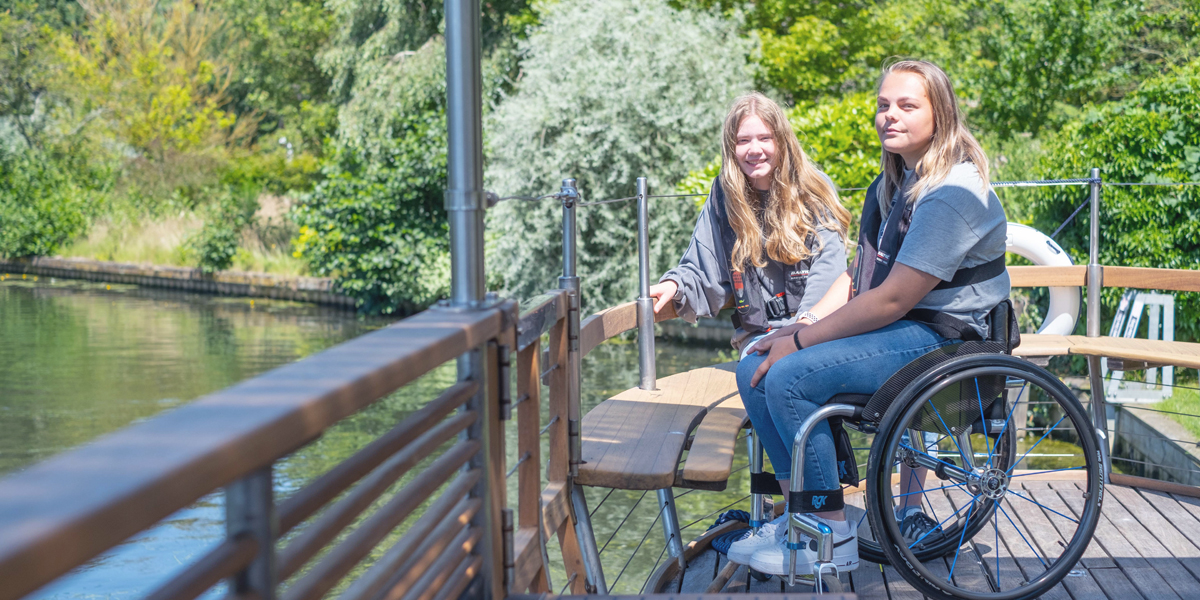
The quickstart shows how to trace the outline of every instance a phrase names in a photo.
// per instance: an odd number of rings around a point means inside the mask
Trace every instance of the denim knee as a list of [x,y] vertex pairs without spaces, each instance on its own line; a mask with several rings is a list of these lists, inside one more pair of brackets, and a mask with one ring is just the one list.
[[[758,367],[765,360],[766,356],[752,353],[739,361],[736,371],[736,380],[738,389],[744,397],[748,391],[754,388],[750,383]],[[760,381],[760,386],[764,383]]]

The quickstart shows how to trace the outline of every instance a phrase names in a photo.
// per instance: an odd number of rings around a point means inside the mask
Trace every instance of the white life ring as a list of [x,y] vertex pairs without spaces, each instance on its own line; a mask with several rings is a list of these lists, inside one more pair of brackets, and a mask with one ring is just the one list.
[[[1017,254],[1040,266],[1072,266],[1073,262],[1065,251],[1046,235],[1031,227],[1021,224],[1008,222],[1007,227],[1006,251]],[[1077,287],[1049,287],[1050,300],[1045,319],[1036,333],[1052,335],[1071,335],[1074,331],[1081,306],[1081,288]]]

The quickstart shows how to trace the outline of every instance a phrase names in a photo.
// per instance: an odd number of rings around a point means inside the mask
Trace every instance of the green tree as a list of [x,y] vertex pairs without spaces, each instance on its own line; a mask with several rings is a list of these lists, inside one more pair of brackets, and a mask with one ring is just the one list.
[[[575,177],[586,200],[631,196],[637,176],[648,177],[652,190],[668,190],[686,174],[687,165],[698,164],[718,148],[721,118],[734,96],[750,88],[745,57],[752,47],[737,35],[737,22],[706,13],[674,10],[662,2],[564,0],[542,15],[542,24],[519,46],[524,58],[519,89],[497,107],[488,123],[489,186],[504,195],[538,195],[558,190],[563,177]],[[533,204],[515,201],[501,204],[490,213],[489,271],[500,274],[507,292],[525,298],[552,285],[561,271],[561,210],[552,202]],[[633,299],[636,285],[636,207],[631,203],[579,208],[579,267],[587,306],[597,308]],[[678,231],[690,231],[695,215],[692,203],[675,199],[652,199],[654,254],[659,267],[677,260],[688,239]],[[643,35],[647,31],[671,32],[667,35]]]
[[35,149],[26,148],[11,152],[0,149],[0,257],[42,256],[53,254],[63,243],[82,232],[86,227],[96,199],[95,192],[76,182],[68,171],[50,157]]
[[[1124,101],[1091,106],[1081,118],[1069,123],[1054,140],[1041,164],[1040,175],[1045,178],[1084,177],[1091,167],[1100,167],[1104,180],[1120,182],[1200,182],[1200,60],[1147,81]],[[1101,209],[1100,263],[1110,265],[1189,269],[1200,269],[1200,187],[1104,187]],[[1030,209],[1034,226],[1043,231],[1054,231],[1086,196],[1080,188],[1047,188],[1033,200]],[[1177,294],[1176,340],[1200,340],[1200,299],[1193,293]],[[1089,222],[1085,210],[1057,238],[1078,264],[1087,260]],[[1120,290],[1105,290],[1106,318],[1110,317]]]

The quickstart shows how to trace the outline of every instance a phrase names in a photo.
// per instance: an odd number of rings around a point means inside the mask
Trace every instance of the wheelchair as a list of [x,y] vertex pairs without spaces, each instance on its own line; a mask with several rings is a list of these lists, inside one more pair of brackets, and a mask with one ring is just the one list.
[[[793,441],[791,480],[787,543],[791,555],[788,583],[795,586],[799,575],[819,592],[842,590],[833,556],[832,530],[804,513],[814,512],[810,494],[804,494],[801,456],[812,429],[828,418],[838,438],[838,423],[872,436],[866,465],[865,514],[858,525],[860,559],[893,566],[909,584],[927,596],[987,600],[1032,599],[1050,590],[1073,569],[1090,542],[1100,514],[1105,482],[1101,438],[1083,406],[1059,379],[1042,368],[1010,354],[1020,340],[1011,306],[1006,300],[989,313],[990,339],[951,344],[918,358],[897,372],[873,395],[839,394],[803,421]],[[1021,488],[1022,477],[1058,472],[1074,478],[1082,499],[1067,506],[1044,506]],[[753,431],[750,439],[752,483],[751,526],[764,524],[764,480],[774,475],[763,472],[762,447]],[[896,508],[917,503],[939,525],[915,539],[905,539],[896,516]],[[804,533],[818,556],[809,573],[794,563]],[[1060,536],[1051,542],[1033,537],[1034,522],[1044,525],[1040,536]]]

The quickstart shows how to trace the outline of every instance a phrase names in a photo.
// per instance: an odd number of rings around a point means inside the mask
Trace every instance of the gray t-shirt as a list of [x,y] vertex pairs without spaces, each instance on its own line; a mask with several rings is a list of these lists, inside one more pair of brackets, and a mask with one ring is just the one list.
[[[958,269],[980,265],[1003,255],[1006,250],[1006,216],[997,196],[989,187],[985,190],[976,167],[970,163],[961,163],[953,167],[946,181],[917,198],[909,229],[895,261],[947,281],[951,280]],[[931,291],[914,307],[945,312],[970,324],[984,336],[988,335],[986,315],[998,303],[1009,297],[1011,280],[1006,272],[999,276],[983,282],[958,288]],[[905,171],[905,190],[916,180],[911,171]],[[897,191],[892,202],[900,198],[901,191]]]

